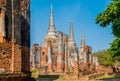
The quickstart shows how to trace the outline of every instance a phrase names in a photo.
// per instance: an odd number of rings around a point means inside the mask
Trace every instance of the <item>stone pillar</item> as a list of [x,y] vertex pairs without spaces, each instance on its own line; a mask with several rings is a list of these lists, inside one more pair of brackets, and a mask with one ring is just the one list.
[[48,41],[47,43],[48,55],[48,69],[47,70],[48,72],[52,72],[52,65],[51,52],[52,52],[51,49],[51,41]]
[[76,58],[75,56],[74,65],[74,71],[77,77],[78,75],[79,64],[78,59],[78,52],[76,50],[75,54]]
[[96,70],[95,65],[95,58],[96,57],[92,56],[93,62],[93,69]]
[[[30,57],[30,52],[29,54],[30,50],[29,52],[30,48],[29,50],[30,46],[30,2],[26,2],[31,0],[20,0],[20,6],[19,4],[20,9],[20,13],[18,14],[20,14],[21,22],[21,36],[22,50],[22,71],[25,72],[29,73],[30,67],[30,62],[29,64],[30,59],[27,57]],[[23,13],[26,12],[27,11],[27,13]],[[26,58],[28,59],[23,59]],[[27,6],[27,10],[26,8]],[[16,3],[17,5],[17,2]]]
[[64,72],[68,72],[68,36],[64,34]]
[[93,63],[92,56],[94,55],[90,54],[89,53],[90,59],[90,71],[93,71]]
[[32,68],[35,68],[35,60],[34,62],[35,58],[34,60],[35,55],[34,51],[35,53],[35,49],[32,45],[32,55],[31,53],[32,59]]
[[5,36],[5,9],[1,8],[0,11],[0,43],[3,43],[5,39],[4,40]]
[[40,63],[39,64],[41,68],[41,60],[42,62],[41,58],[42,54],[41,56],[42,47],[40,45]]
[[[21,67],[22,63],[21,64],[22,60],[21,47],[21,21],[20,6],[20,0],[12,0],[12,72],[15,73],[21,73],[22,70],[21,69],[22,65]],[[24,58],[26,59],[25,56]]]
[[87,59],[87,55],[85,51],[84,54],[84,60],[83,65],[84,63],[83,68],[84,66],[84,72],[86,69]]
[[93,48],[89,47],[89,54],[90,52],[89,57],[90,69],[90,71],[93,71],[93,58],[92,49]]
[[64,33],[60,32],[58,34],[58,39],[59,45],[58,43],[58,48],[57,61],[57,72],[62,72],[62,59],[63,49],[62,51],[63,47],[63,34]]
[[41,45],[39,48],[40,51],[39,52],[39,69],[41,66]]
[[21,46],[19,45],[14,45],[16,44],[13,45],[12,43],[12,72],[15,73],[21,73],[21,59],[22,61],[21,56],[22,58],[21,53]]
[[99,64],[98,59],[95,55],[94,58],[95,69],[96,71],[99,67]]

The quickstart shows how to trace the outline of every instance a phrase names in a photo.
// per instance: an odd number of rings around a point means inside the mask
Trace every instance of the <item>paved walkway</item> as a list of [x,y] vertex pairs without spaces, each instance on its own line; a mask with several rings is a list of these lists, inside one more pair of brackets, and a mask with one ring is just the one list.
[[[35,80],[38,81],[87,81],[85,80]],[[87,80],[90,81],[120,81],[120,79],[107,79],[105,80]]]

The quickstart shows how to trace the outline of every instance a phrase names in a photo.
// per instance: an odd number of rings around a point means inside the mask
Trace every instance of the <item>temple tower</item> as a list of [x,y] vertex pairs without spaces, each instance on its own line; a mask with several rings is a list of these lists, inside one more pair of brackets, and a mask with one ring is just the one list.
[[69,40],[68,44],[69,42],[69,47],[72,47],[70,46],[74,47],[75,45],[74,34],[73,29],[73,25],[71,21],[70,24],[70,32],[69,36]]
[[85,59],[86,56],[84,48],[85,48],[85,43],[84,32],[82,32],[81,42],[78,56],[79,58],[78,62],[80,66],[78,67],[82,70],[84,70],[86,63],[86,57]]
[[[56,71],[58,66],[57,65],[57,60],[58,62],[57,57],[58,49],[57,51],[58,47],[58,44],[57,46],[58,43],[57,44],[58,41],[58,37],[56,35],[56,31],[54,22],[54,18],[53,13],[52,6],[51,4],[50,13],[50,19],[48,28],[47,35],[45,37],[43,42],[40,47],[41,47],[41,59],[43,59],[43,55],[46,55],[46,63],[43,64],[43,60],[41,60],[41,67],[46,66],[47,70],[47,72],[51,72],[54,71],[55,72]],[[61,39],[62,40],[60,36],[62,35],[59,35],[59,40],[61,43]]]
[[56,31],[54,23],[54,19],[53,14],[52,6],[51,4],[50,13],[50,20],[48,30],[47,35],[48,39],[50,37],[51,38],[55,38],[56,36]]
[[85,43],[84,32],[82,32],[81,44],[80,49],[81,54],[83,54],[84,61],[83,59],[84,63],[84,67],[85,67],[87,62],[87,57],[86,59],[87,55],[85,53],[85,45],[86,47]]
[[85,44],[84,32],[82,32],[82,35],[80,48],[82,48],[86,45]]
[[79,59],[80,57],[82,62],[82,60],[84,51],[85,43],[84,32],[82,32],[81,42],[80,46],[79,55]]
[[68,45],[68,68],[70,72],[72,72],[78,69],[77,63],[78,59],[77,55],[78,53],[77,54],[78,51],[74,38],[73,25],[71,21],[70,23],[70,31]]

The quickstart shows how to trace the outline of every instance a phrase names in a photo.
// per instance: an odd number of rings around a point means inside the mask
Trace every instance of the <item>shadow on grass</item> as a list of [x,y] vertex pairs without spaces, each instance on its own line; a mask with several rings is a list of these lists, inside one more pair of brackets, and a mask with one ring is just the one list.
[[120,76],[111,75],[107,75],[107,76],[98,77],[96,80],[109,81],[120,81]]
[[116,78],[112,79],[108,78],[110,79],[102,79],[99,81],[120,81],[120,78]]
[[60,78],[60,75],[39,75],[38,78],[35,79],[38,81],[52,81],[56,80]]
[[35,78],[27,78],[23,80],[21,81],[36,81]]

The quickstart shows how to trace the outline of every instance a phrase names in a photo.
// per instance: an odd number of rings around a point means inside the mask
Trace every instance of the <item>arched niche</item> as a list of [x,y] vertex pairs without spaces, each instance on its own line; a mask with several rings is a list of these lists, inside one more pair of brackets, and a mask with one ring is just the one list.
[[0,0],[0,6],[5,6],[6,4],[6,0]]

